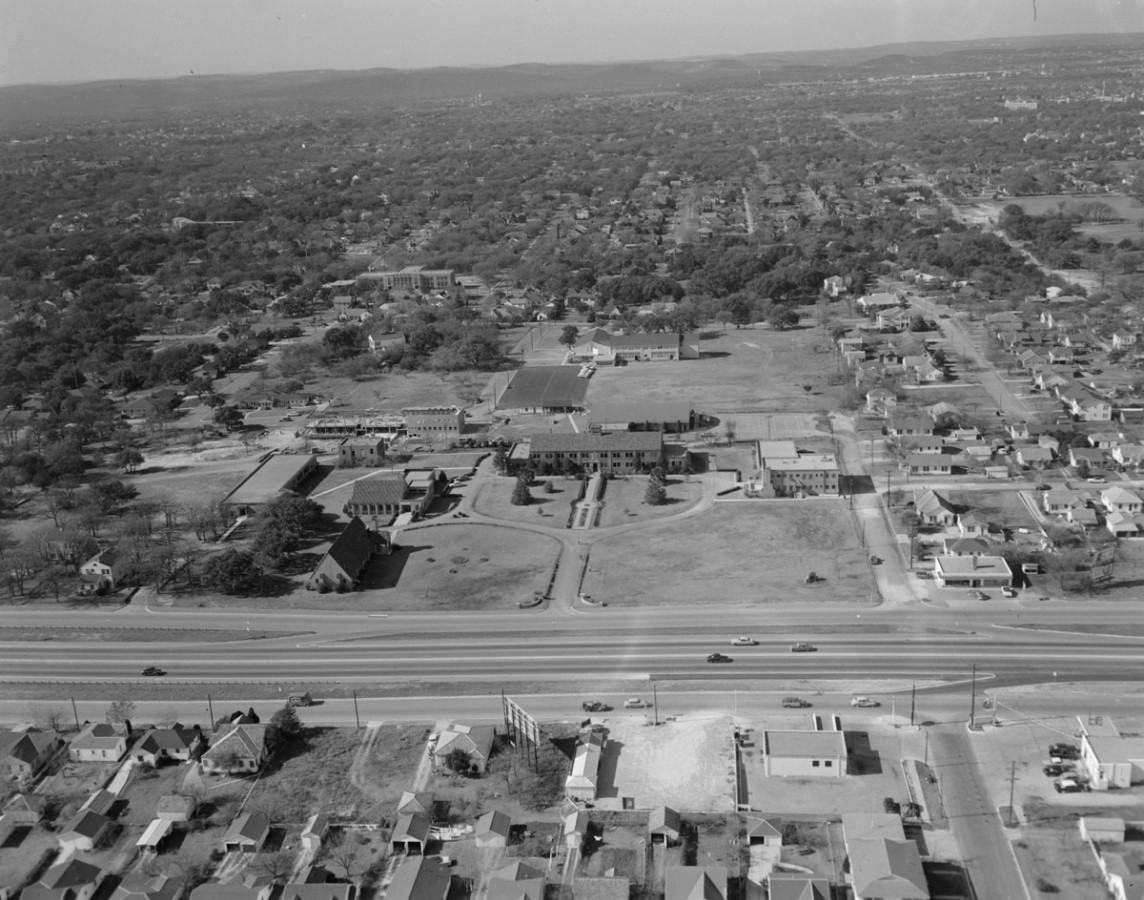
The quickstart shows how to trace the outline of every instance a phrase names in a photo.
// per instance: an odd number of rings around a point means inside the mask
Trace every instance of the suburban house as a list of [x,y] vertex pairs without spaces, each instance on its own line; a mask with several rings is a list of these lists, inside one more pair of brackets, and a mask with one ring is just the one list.
[[456,750],[460,750],[468,754],[474,771],[483,773],[491,756],[495,735],[494,726],[469,726],[454,723],[440,732],[437,744],[433,750],[433,760],[436,767],[444,767],[449,755]]
[[534,468],[575,466],[587,472],[599,472],[610,475],[619,474],[632,474],[666,464],[662,434],[653,432],[610,432],[603,434],[578,433],[570,434],[533,434],[529,440],[528,459]]
[[898,439],[899,446],[904,450],[922,453],[940,453],[945,445],[945,439],[937,435],[912,435],[902,437]]
[[1072,508],[1076,506],[1084,506],[1087,502],[1087,498],[1084,492],[1064,489],[1045,491],[1042,495],[1042,507],[1046,513],[1054,515],[1065,515]]
[[962,557],[941,555],[934,558],[934,581],[939,587],[996,588],[1011,586],[1013,575],[1006,560],[999,556],[975,555]]
[[268,821],[260,815],[251,813],[245,813],[235,818],[221,840],[222,849],[226,852],[256,852],[262,847],[269,835],[270,825]]
[[1076,506],[1068,510],[1065,517],[1069,523],[1080,525],[1084,527],[1096,527],[1099,523],[1097,511],[1087,506]]
[[213,774],[250,774],[258,771],[264,761],[265,753],[263,745],[264,726],[248,724],[234,724],[216,734],[215,738],[211,746],[201,757],[201,763],[204,773]]
[[405,420],[406,433],[408,437],[429,440],[449,440],[458,438],[463,434],[466,420],[465,410],[455,407],[411,407],[401,410]]
[[399,816],[390,837],[391,850],[395,853],[403,852],[409,855],[419,855],[425,853],[425,848],[429,840],[430,824],[428,817],[414,813],[407,813]]
[[595,800],[598,787],[598,771],[602,752],[606,744],[606,737],[601,733],[588,729],[580,731],[571,773],[566,779],[565,794],[569,799],[585,801]]
[[1112,456],[1114,460],[1122,466],[1129,467],[1137,467],[1144,463],[1144,446],[1132,443],[1121,443],[1112,448]]
[[768,731],[764,732],[765,774],[769,776],[802,777],[840,777],[847,774],[848,764],[848,753],[843,732],[838,730],[824,731]]
[[180,794],[167,794],[161,796],[156,805],[156,818],[167,819],[173,822],[188,822],[193,817],[197,807],[196,800],[192,797]]
[[872,389],[866,393],[866,407],[867,411],[878,414],[884,414],[896,407],[897,403],[896,395],[892,391],[879,387]]
[[1101,502],[1106,509],[1130,516],[1140,514],[1144,508],[1144,501],[1134,493],[1118,486],[1113,486],[1101,491]]
[[397,805],[397,811],[398,815],[417,813],[431,818],[434,811],[434,794],[428,791],[416,792],[406,790],[403,793]]
[[682,823],[680,814],[675,810],[669,807],[661,806],[652,809],[649,815],[648,828],[649,843],[654,844],[658,843],[669,845],[678,843],[681,835]]
[[90,863],[73,857],[48,868],[37,882],[24,888],[20,895],[23,900],[90,900],[103,882],[104,872],[98,867]]
[[946,537],[943,542],[943,551],[945,555],[956,557],[966,557],[987,555],[991,548],[988,542],[979,538],[969,537],[970,538],[960,537],[954,538]]
[[781,827],[781,821],[773,818],[768,819],[758,818],[748,816],[745,823],[748,845],[760,845],[772,847],[781,847],[783,843],[783,837]]
[[845,845],[850,861],[850,880],[855,900],[929,900],[930,893],[925,876],[917,843],[906,838],[900,815],[877,813],[844,813],[842,817]]
[[727,871],[724,867],[712,866],[670,866],[665,867],[664,881],[665,900],[727,900]]
[[1029,468],[1043,469],[1051,465],[1054,458],[1053,450],[1039,447],[1021,447],[1016,452],[1016,459],[1019,465]]
[[1110,717],[1102,717],[1099,722],[1091,721],[1086,717],[1078,716],[1081,737],[1079,766],[1088,777],[1093,790],[1107,790],[1111,788],[1126,788],[1144,782],[1144,738],[1122,736]]
[[61,852],[74,854],[79,851],[92,851],[100,841],[110,830],[113,823],[109,817],[90,810],[81,810],[62,828],[57,837]]
[[123,565],[114,550],[106,549],[101,551],[81,565],[79,570],[80,578],[80,591],[86,593],[96,593],[116,589],[123,575]]
[[1069,451],[1069,464],[1079,470],[1100,467],[1104,465],[1106,461],[1105,451],[1095,448],[1071,447]]
[[359,516],[354,515],[346,527],[333,542],[321,559],[306,583],[308,590],[324,591],[342,591],[355,588],[376,553],[391,552],[392,548],[387,535],[382,535],[368,528]]
[[314,813],[307,821],[300,836],[302,847],[315,854],[320,848],[329,830],[329,817],[322,813]]
[[127,751],[130,729],[125,723],[88,723],[69,745],[69,756],[72,761],[81,762],[111,762],[120,760]]
[[1105,516],[1105,526],[1110,533],[1119,538],[1124,537],[1129,538],[1138,536],[1141,530],[1140,525],[1133,519],[1117,511],[1112,511]]
[[514,861],[492,872],[489,877],[487,891],[487,900],[544,900],[546,879],[543,872],[521,861]]
[[508,845],[512,824],[511,816],[498,810],[491,810],[480,817],[476,823],[474,835],[477,847],[504,847]]
[[869,315],[884,310],[900,306],[901,302],[897,296],[887,293],[873,293],[875,294],[866,295],[859,297],[856,302],[857,307],[865,314]]
[[842,294],[846,293],[848,289],[847,285],[847,281],[843,276],[835,275],[824,279],[822,290],[831,297],[836,298]]
[[823,878],[788,872],[771,871],[766,878],[768,900],[829,900],[832,896],[829,880]]
[[204,740],[201,731],[177,725],[171,728],[150,730],[132,748],[131,757],[139,762],[157,766],[163,762],[172,760],[182,762],[189,761],[204,744]]
[[931,419],[918,416],[904,416],[892,415],[887,425],[887,430],[890,435],[899,437],[903,436],[924,435],[930,435],[934,433],[934,425]]
[[943,496],[929,489],[914,493],[914,510],[923,525],[948,527],[955,524],[957,515],[952,504]]
[[438,859],[419,855],[405,859],[397,868],[386,894],[387,900],[445,900],[449,892],[451,880],[449,865]]
[[991,530],[991,523],[985,516],[971,510],[957,515],[957,526],[962,537],[983,537],[989,534]]
[[19,784],[24,784],[32,780],[54,755],[64,741],[53,733],[29,731],[27,732],[0,732],[0,762],[7,770],[11,778]]
[[907,453],[902,468],[910,475],[951,475],[953,456],[939,453]]
[[181,877],[167,874],[149,874],[138,869],[125,875],[110,900],[179,900],[184,894],[184,882]]
[[338,449],[338,465],[343,468],[364,467],[377,467],[385,460],[386,440],[381,437],[346,437],[340,443]]

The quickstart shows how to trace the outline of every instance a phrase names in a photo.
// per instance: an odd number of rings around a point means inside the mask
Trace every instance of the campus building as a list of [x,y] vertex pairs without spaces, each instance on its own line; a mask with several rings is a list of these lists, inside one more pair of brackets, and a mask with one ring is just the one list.
[[273,454],[258,466],[223,499],[222,505],[236,515],[252,515],[284,491],[296,491],[309,475],[317,469],[317,459],[312,455]]
[[449,269],[434,270],[415,265],[392,271],[364,272],[357,277],[358,282],[377,286],[385,290],[425,293],[441,290],[448,290],[456,286],[457,282],[453,270]]
[[635,361],[674,361],[682,359],[697,359],[700,355],[698,334],[663,333],[645,333],[616,335],[599,328],[594,328],[581,337],[571,350],[571,361],[590,361],[605,365]]
[[527,456],[534,470],[546,464],[551,467],[559,468],[574,465],[587,472],[600,472],[606,474],[632,474],[666,464],[662,434],[655,432],[611,432],[603,434],[577,433],[532,435]]
[[833,454],[806,454],[788,458],[766,458],[758,477],[748,480],[745,493],[749,496],[764,497],[799,497],[821,495],[835,495],[839,494],[841,475],[836,458]]
[[429,440],[445,440],[456,439],[463,433],[466,416],[464,410],[456,407],[416,407],[402,409],[407,436],[413,438],[421,438]]

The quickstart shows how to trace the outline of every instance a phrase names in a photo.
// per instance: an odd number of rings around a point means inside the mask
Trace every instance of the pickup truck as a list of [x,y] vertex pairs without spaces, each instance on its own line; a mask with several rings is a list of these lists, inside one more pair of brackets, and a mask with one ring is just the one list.
[[608,711],[612,708],[601,701],[594,700],[590,701],[582,701],[582,710],[585,712],[601,712]]

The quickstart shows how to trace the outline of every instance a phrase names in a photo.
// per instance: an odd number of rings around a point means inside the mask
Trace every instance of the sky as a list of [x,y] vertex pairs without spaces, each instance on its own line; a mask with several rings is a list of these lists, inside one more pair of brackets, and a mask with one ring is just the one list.
[[605,62],[871,46],[908,41],[962,40],[992,37],[1144,31],[1144,0],[0,0],[0,85],[316,69],[419,68],[527,63]]

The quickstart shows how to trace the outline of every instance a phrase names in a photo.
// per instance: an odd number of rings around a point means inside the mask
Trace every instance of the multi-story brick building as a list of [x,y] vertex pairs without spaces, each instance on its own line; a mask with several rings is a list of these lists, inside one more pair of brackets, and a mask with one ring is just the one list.
[[405,428],[408,436],[429,439],[451,439],[459,437],[463,433],[466,416],[464,410],[456,407],[419,407],[403,409],[402,413],[405,421]]

